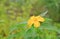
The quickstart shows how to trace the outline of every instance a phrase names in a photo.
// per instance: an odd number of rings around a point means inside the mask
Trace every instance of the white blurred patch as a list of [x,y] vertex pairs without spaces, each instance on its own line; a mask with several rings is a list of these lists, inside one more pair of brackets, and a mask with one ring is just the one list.
[[46,10],[46,11],[40,14],[40,16],[45,16],[48,12],[48,10]]

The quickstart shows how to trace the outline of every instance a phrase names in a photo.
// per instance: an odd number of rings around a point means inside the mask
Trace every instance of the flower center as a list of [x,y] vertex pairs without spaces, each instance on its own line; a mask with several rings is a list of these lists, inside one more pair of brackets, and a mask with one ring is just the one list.
[[37,19],[34,19],[34,21],[37,21]]

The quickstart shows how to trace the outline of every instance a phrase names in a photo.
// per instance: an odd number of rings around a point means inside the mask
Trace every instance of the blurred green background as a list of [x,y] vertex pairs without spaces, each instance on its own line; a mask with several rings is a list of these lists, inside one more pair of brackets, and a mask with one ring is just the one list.
[[[60,0],[0,0],[0,39],[9,39],[9,38],[11,39],[14,39],[9,37],[10,31],[9,30],[10,27],[11,27],[11,25],[13,26],[18,23],[24,22],[28,20],[30,16],[34,15],[37,16],[48,10],[48,13],[44,17],[49,18],[49,19],[52,19],[52,22],[50,22],[48,21],[49,23],[52,23],[60,31]],[[46,31],[44,31],[45,33],[42,32],[42,30],[40,31],[41,32],[40,34],[43,36],[40,36],[41,37],[41,39],[60,39],[60,33],[54,31],[51,31],[52,32],[51,35],[46,34],[46,33],[50,32],[50,31],[47,31],[47,32]],[[36,37],[36,38],[30,38],[30,39],[40,39],[39,37]],[[46,38],[43,38],[45,34],[47,35]],[[8,38],[5,37],[5,36],[8,36]],[[20,38],[20,39],[24,39],[24,38]],[[48,36],[50,36],[49,38]],[[18,39],[18,37],[16,39]],[[50,38],[51,36],[52,38]],[[27,37],[26,39],[28,39]],[[15,28],[13,27],[13,28]],[[24,25],[23,25],[24,26]],[[13,37],[13,36],[12,36]],[[15,38],[14,38],[15,39]]]

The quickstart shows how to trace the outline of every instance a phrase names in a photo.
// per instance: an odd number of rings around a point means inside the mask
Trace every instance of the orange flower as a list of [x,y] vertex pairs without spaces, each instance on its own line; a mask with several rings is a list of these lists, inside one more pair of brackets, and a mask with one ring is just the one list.
[[33,23],[35,28],[36,26],[36,28],[40,26],[40,22],[44,22],[44,18],[43,18],[40,16],[32,16],[28,21],[28,26],[31,27]]

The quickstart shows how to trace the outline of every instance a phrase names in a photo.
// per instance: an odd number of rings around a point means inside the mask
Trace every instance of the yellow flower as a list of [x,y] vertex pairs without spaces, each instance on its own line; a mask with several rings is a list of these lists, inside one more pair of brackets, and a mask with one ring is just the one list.
[[35,28],[36,26],[36,28],[40,26],[40,22],[44,22],[44,18],[43,18],[40,16],[32,16],[28,21],[28,26],[31,27],[33,23]]

